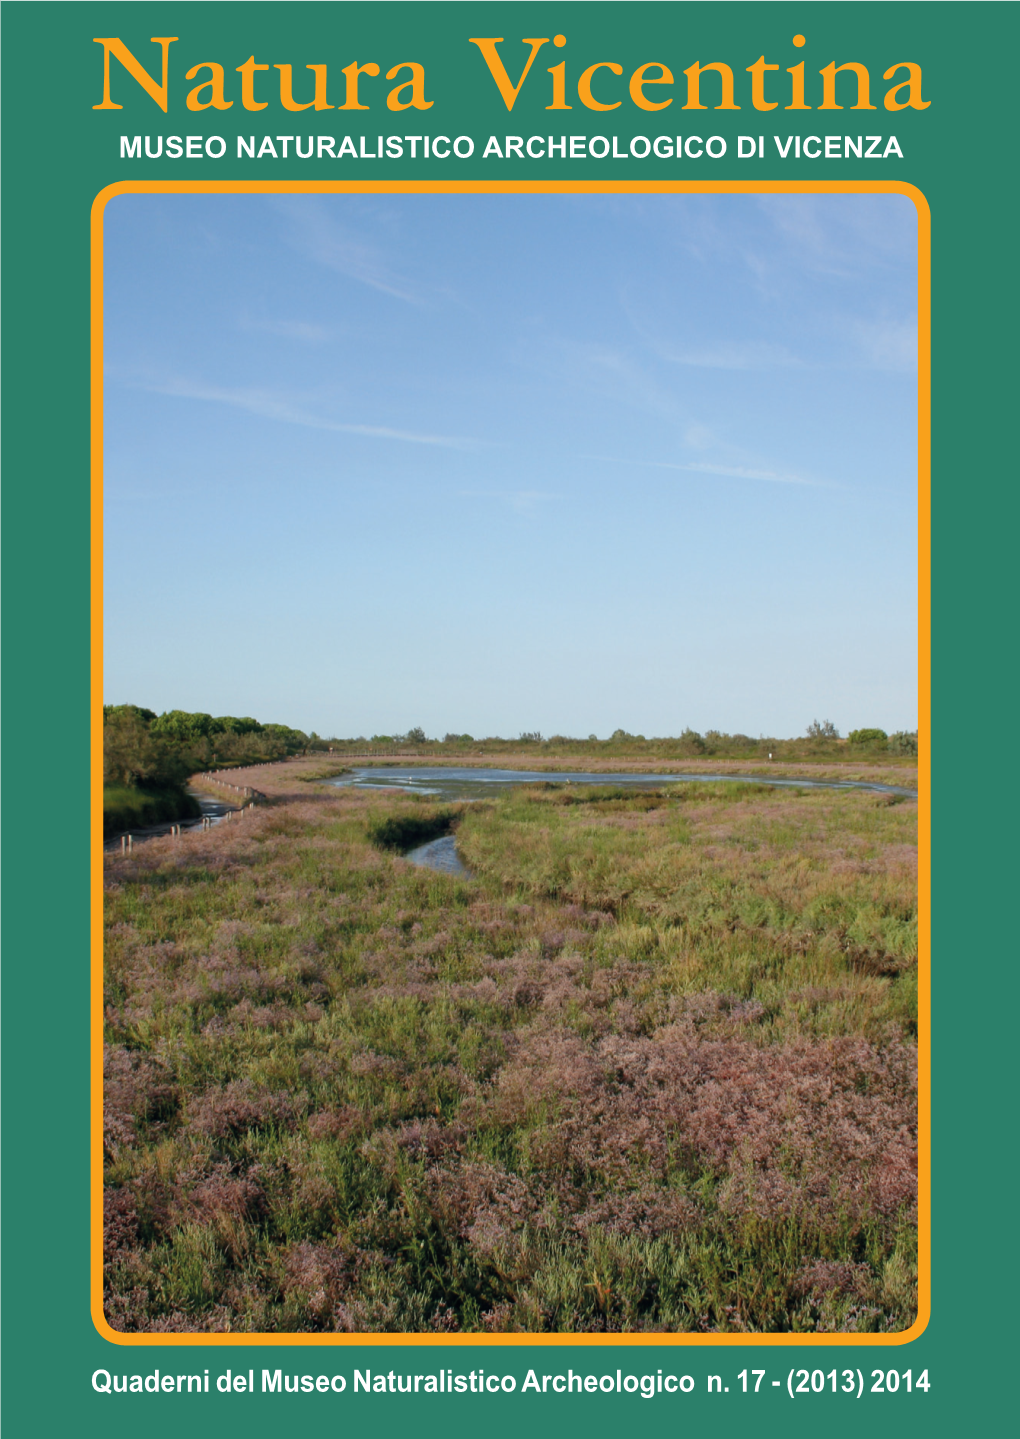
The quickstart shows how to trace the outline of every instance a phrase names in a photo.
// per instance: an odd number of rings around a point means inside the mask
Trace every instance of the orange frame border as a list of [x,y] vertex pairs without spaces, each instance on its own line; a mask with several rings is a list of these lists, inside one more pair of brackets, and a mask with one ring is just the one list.
[[[363,1346],[376,1345],[511,1347],[546,1345],[598,1346],[817,1346],[904,1345],[921,1336],[929,1321],[931,1286],[931,1089],[930,996],[931,837],[930,830],[931,589],[930,394],[931,362],[931,215],[925,195],[913,185],[896,182],[683,182],[493,181],[189,182],[125,181],[108,186],[98,193],[91,209],[91,747],[92,839],[91,980],[91,1309],[94,1326],[103,1338],[124,1346],[221,1345]],[[103,1090],[102,1051],[103,1029],[102,667],[103,653],[103,224],[106,205],[120,194],[265,194],[417,194],[598,194],[766,194],[897,193],[912,200],[918,215],[918,335],[919,863],[919,1293],[918,1318],[909,1329],[891,1334],[621,1334],[617,1335],[449,1334],[126,1334],[111,1329],[103,1313]]]

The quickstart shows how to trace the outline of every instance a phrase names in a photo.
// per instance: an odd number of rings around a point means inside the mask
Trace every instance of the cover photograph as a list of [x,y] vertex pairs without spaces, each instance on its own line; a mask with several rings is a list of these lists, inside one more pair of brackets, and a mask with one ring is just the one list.
[[[917,209],[905,195],[587,194],[117,195],[103,213],[105,665],[104,1315],[113,1329],[135,1332],[896,1332],[917,1321],[917,1033],[916,386]],[[204,711],[152,693],[168,666],[224,697]],[[880,495],[887,525],[877,537],[861,489]],[[759,722],[722,726],[744,693]],[[326,726],[315,705],[351,718]]]

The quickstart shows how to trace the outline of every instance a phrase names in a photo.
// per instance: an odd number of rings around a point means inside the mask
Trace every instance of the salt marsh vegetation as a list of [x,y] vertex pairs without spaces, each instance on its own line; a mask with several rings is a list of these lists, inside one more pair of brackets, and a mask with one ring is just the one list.
[[[774,789],[752,782],[681,784],[648,794],[607,786],[529,785],[485,803],[438,806],[420,798],[354,789],[283,796],[236,827],[159,841],[107,864],[106,1037],[106,1314],[121,1331],[884,1332],[908,1328],[916,1312],[917,975],[916,802],[862,791]],[[400,851],[453,828],[470,879],[411,866]]]

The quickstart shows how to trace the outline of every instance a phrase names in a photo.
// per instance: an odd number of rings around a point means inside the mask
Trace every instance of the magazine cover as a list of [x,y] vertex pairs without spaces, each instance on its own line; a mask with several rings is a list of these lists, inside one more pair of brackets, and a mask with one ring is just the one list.
[[[8,806],[5,1056],[7,1418],[11,1433],[218,1434],[226,1426],[374,1426],[382,1433],[712,1427],[723,1433],[894,1432],[999,1421],[1008,1397],[1002,1322],[1012,1250],[981,1214],[1012,1199],[997,1177],[1006,1119],[1005,822],[973,760],[976,734],[1002,731],[1011,465],[1005,448],[1015,325],[1013,190],[1001,56],[1017,37],[1013,7],[978,3],[8,3],[4,5]],[[71,790],[58,806],[39,768],[44,755]]]

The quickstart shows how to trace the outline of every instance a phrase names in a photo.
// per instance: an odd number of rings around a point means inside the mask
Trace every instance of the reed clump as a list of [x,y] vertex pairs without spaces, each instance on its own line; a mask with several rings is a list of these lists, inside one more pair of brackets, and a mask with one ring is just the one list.
[[[778,790],[750,785],[687,785],[654,794],[541,786],[479,806],[443,807],[353,790],[258,810],[240,827],[154,842],[108,864],[106,1015],[106,1315],[121,1331],[886,1332],[909,1327],[916,1311],[916,806],[857,792]],[[391,847],[453,827],[472,880],[412,867]]]

